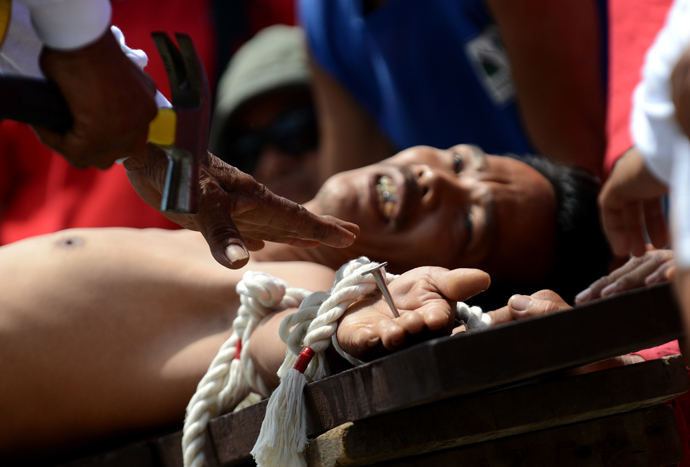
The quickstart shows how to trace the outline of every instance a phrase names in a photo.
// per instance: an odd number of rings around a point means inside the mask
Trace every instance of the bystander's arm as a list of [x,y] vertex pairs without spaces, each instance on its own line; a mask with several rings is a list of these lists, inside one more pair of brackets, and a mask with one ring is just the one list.
[[319,116],[321,161],[320,174],[320,184],[332,175],[340,172],[369,165],[391,156],[396,152],[392,145],[372,117],[342,85],[341,85],[311,58],[310,67],[312,74],[314,95]]
[[585,168],[601,176],[605,145],[605,108],[601,53],[602,43],[599,15],[594,1],[570,0],[555,2],[544,0],[530,0],[526,2],[516,2],[509,0],[488,0],[488,4],[498,25],[510,62],[521,112],[528,132],[539,152],[556,161]]

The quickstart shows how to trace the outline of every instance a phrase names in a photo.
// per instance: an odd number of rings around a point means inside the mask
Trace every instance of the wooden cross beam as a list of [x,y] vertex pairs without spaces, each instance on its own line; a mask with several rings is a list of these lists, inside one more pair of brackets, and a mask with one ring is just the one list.
[[[481,332],[436,339],[308,385],[306,391],[308,414],[308,436],[314,437],[347,423],[354,423],[424,405],[422,411],[438,401],[462,406],[463,396],[501,388],[548,374],[665,343],[682,336],[682,322],[669,284],[623,294],[569,310],[497,326]],[[241,411],[219,417],[209,423],[206,451],[211,465],[239,465],[247,461],[263,420],[266,405],[264,401]],[[680,362],[673,371],[660,361],[656,370],[645,370],[653,362],[604,372],[610,380],[585,379],[596,382],[593,391],[602,394],[617,387],[616,379],[637,372],[649,371],[634,377],[644,379],[664,371],[672,371],[664,377],[673,383],[638,397],[638,402],[644,406],[671,398],[687,389],[687,376],[678,370]],[[139,450],[149,459],[155,452],[151,466],[181,466],[180,433],[140,443]],[[607,398],[618,401],[609,405],[630,408],[631,401],[624,402],[612,392]],[[100,462],[72,464],[81,467],[93,465],[116,467],[117,463],[104,463]],[[563,423],[570,423],[581,414],[559,417]],[[116,462],[117,453],[109,453],[111,462]],[[620,410],[609,407],[602,410],[614,413]],[[131,462],[133,448],[129,447],[127,453]],[[482,394],[486,398],[485,403],[496,395]],[[602,414],[590,408],[588,413]],[[576,378],[593,377],[585,374]]]

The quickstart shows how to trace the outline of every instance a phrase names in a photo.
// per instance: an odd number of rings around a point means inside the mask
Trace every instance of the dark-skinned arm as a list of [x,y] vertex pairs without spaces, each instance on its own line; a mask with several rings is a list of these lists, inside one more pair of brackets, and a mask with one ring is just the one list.
[[333,174],[372,164],[391,156],[396,152],[392,145],[372,117],[342,85],[310,58],[310,68],[312,73],[314,94],[319,117],[321,161],[320,178],[321,184]]
[[538,151],[554,160],[588,169],[596,174],[601,174],[605,145],[605,109],[600,52],[601,44],[600,21],[595,2],[590,0],[564,0],[556,2],[545,0],[531,0],[520,2],[509,0],[486,0],[499,28],[510,61],[521,113],[530,136]]

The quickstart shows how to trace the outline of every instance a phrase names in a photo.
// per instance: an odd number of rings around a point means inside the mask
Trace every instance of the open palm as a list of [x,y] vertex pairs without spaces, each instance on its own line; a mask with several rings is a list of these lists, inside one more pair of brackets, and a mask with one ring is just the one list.
[[349,308],[342,318],[337,331],[337,338],[342,348],[352,356],[366,360],[374,358],[388,352],[399,350],[419,341],[451,333],[454,323],[456,302],[465,300],[487,289],[490,283],[489,275],[477,269],[461,269],[449,270],[438,267],[422,267],[406,272],[389,284],[389,289],[394,302],[401,316],[396,319],[381,294],[377,293],[358,302]]

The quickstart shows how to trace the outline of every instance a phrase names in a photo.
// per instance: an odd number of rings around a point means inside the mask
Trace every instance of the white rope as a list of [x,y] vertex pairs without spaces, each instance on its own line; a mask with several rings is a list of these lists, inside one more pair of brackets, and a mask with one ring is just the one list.
[[[210,419],[232,409],[238,404],[253,390],[267,398],[271,392],[254,368],[253,363],[247,351],[251,334],[262,319],[270,313],[292,307],[297,307],[310,292],[303,289],[289,288],[285,282],[266,273],[251,271],[247,271],[236,287],[241,302],[236,319],[233,322],[233,334],[221,347],[206,373],[198,385],[197,390],[188,405],[183,429],[182,448],[185,467],[199,467],[205,464],[203,449],[206,427]],[[237,352],[241,348],[239,359]]]
[[[310,347],[316,354],[305,372],[307,381],[316,381],[328,376],[329,372],[323,352],[333,342],[337,342],[336,331],[338,322],[348,307],[363,296],[376,290],[376,283],[373,276],[369,274],[362,276],[362,272],[380,263],[372,263],[367,257],[361,257],[347,263],[337,271],[333,287],[327,292],[318,292],[313,294],[304,301],[297,312],[286,317],[282,322],[279,329],[280,338],[288,346],[285,359],[277,374],[282,377],[295,363],[300,352],[306,346]],[[346,353],[337,345],[335,347],[344,358],[356,365],[363,363]],[[387,273],[385,282],[389,283],[398,276]]]
[[[344,352],[337,341],[336,334],[338,322],[348,307],[363,296],[373,291],[376,286],[373,276],[361,273],[372,268],[371,262],[364,256],[345,264],[337,273],[334,285],[328,293],[316,293],[305,299],[298,311],[283,320],[279,330],[280,337],[287,345],[286,357],[278,373],[281,378],[281,383],[271,396],[259,437],[251,453],[258,467],[307,467],[303,452],[308,444],[306,433],[306,412],[304,408],[303,390],[308,381],[314,381],[328,376],[328,368],[323,351],[332,343],[341,356],[356,365],[363,363]],[[456,308],[456,317],[466,324],[468,332],[490,326],[492,319],[477,307],[470,307],[460,302]],[[387,274],[385,282],[390,283],[396,276]]]
[[[350,305],[376,289],[376,283],[372,275],[361,273],[380,263],[373,263],[368,258],[362,257],[344,264],[337,272],[333,287],[327,292],[311,293],[303,289],[289,288],[285,282],[266,273],[248,271],[236,288],[241,302],[237,317],[233,323],[233,334],[222,346],[199,385],[187,408],[182,444],[185,467],[201,467],[206,463],[203,451],[206,427],[210,419],[232,409],[252,391],[267,397],[271,392],[254,368],[247,351],[251,334],[262,319],[270,313],[299,305],[299,310],[283,319],[279,329],[280,338],[287,344],[286,357],[278,373],[281,378],[281,385],[271,396],[259,438],[252,452],[258,467],[300,467],[306,465],[302,452],[306,446],[306,414],[303,408],[303,389],[307,382],[319,380],[327,376],[329,371],[324,352],[331,343],[339,354],[355,366],[364,363],[344,352],[338,342],[336,333],[338,322]],[[456,311],[456,318],[465,324],[468,331],[482,329],[491,325],[491,318],[478,307],[470,307],[459,301]],[[314,357],[306,360],[306,368],[298,371],[298,357],[308,347]],[[386,274],[386,282],[390,283],[398,275]]]
[[491,326],[492,324],[492,320],[491,316],[483,312],[479,306],[469,306],[462,302],[457,302],[456,309],[456,320],[464,324],[466,328],[467,332],[473,332],[481,330]]

